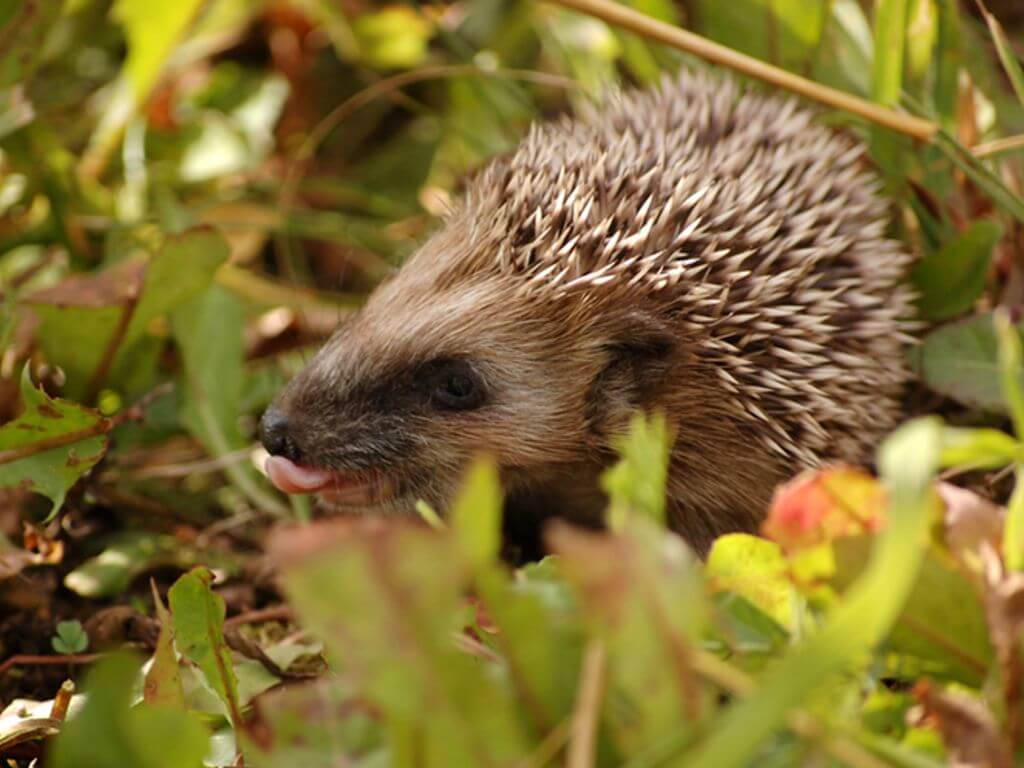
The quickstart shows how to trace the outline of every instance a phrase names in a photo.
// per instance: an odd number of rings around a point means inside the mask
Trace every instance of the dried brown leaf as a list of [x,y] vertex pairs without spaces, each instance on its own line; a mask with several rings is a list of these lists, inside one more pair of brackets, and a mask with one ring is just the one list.
[[943,481],[937,485],[937,491],[945,507],[944,516],[944,538],[947,546],[962,562],[970,564],[976,563],[982,545],[987,543],[993,547],[998,547],[1001,540],[1005,513],[1004,509],[974,492]]
[[1012,760],[1009,748],[1001,734],[995,717],[983,703],[962,693],[943,690],[927,680],[921,680],[914,688],[914,695],[923,708],[923,720],[939,731],[950,754],[952,764],[964,768],[1012,768]]

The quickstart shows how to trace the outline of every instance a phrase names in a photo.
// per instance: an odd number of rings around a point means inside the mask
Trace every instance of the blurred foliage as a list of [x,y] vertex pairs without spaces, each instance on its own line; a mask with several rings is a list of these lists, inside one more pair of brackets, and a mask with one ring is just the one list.
[[[1023,760],[1021,569],[1024,562],[1024,403],[1019,326],[1024,298],[1024,14],[1015,0],[770,0],[630,0],[631,7],[822,83],[927,117],[943,129],[929,146],[836,112],[821,118],[864,139],[893,202],[893,234],[921,256],[911,278],[918,292],[922,342],[911,354],[923,383],[908,410],[942,415],[909,423],[879,449],[880,480],[846,467],[805,475],[779,490],[763,537],[723,536],[703,565],[663,529],[666,426],[640,418],[620,445],[624,460],[606,477],[612,534],[553,529],[550,558],[514,572],[498,562],[500,494],[492,466],[476,465],[452,514],[433,531],[410,524],[317,522],[274,534],[270,563],[283,579],[285,606],[261,549],[271,524],[309,520],[309,502],[277,496],[261,476],[253,438],[257,415],[302,360],[433,227],[469,172],[515,144],[529,124],[598,98],[609,86],[653,83],[665,72],[700,62],[553,3],[490,0],[380,5],[351,0],[0,0],[0,660],[0,757],[29,761],[51,744],[46,765],[234,765],[240,749],[249,765],[697,765],[1008,766]],[[90,668],[65,726],[59,686],[72,660]],[[127,644],[152,657],[144,664],[116,655],[91,668],[86,662]],[[940,469],[974,490],[934,482]]]

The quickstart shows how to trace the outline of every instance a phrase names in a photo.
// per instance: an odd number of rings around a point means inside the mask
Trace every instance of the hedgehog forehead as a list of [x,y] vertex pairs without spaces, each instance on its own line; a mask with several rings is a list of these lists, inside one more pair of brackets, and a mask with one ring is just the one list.
[[463,281],[440,292],[416,281],[406,284],[400,275],[397,281],[403,283],[373,296],[367,306],[332,338],[318,357],[316,377],[327,383],[339,398],[347,393],[365,391],[376,383],[404,377],[411,378],[419,367],[438,359],[466,359],[481,362],[500,358],[514,345],[521,325],[502,285],[493,281]]

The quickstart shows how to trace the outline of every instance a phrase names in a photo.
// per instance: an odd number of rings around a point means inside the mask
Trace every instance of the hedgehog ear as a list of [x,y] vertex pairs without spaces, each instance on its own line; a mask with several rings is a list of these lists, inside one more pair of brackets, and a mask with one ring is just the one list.
[[655,391],[661,387],[665,376],[671,368],[673,355],[677,342],[676,336],[661,319],[646,313],[633,313],[624,318],[616,318],[615,330],[603,346],[607,359],[605,366],[593,383],[590,400],[595,427],[600,431],[619,429],[636,409],[646,407]]

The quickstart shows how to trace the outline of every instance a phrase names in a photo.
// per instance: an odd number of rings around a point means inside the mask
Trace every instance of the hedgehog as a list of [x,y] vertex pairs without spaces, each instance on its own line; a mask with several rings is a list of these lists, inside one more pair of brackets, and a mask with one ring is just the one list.
[[621,91],[560,121],[532,126],[518,149],[479,170],[438,231],[340,327],[300,374],[284,387],[260,421],[269,478],[282,492],[319,494],[326,507],[346,512],[412,513],[419,499],[444,512],[474,456],[487,455],[497,464],[505,493],[505,534],[526,558],[541,550],[540,529],[550,516],[600,528],[605,507],[600,476],[616,459],[617,441],[638,411],[662,413],[673,435],[667,485],[669,524],[701,554],[723,532],[756,530],[777,484],[802,469],[833,461],[864,463],[880,437],[897,424],[906,379],[905,346],[912,342],[911,295],[903,282],[911,255],[887,235],[888,206],[859,141],[816,123],[816,115],[789,97],[766,94],[708,72],[685,71],[648,90]]

